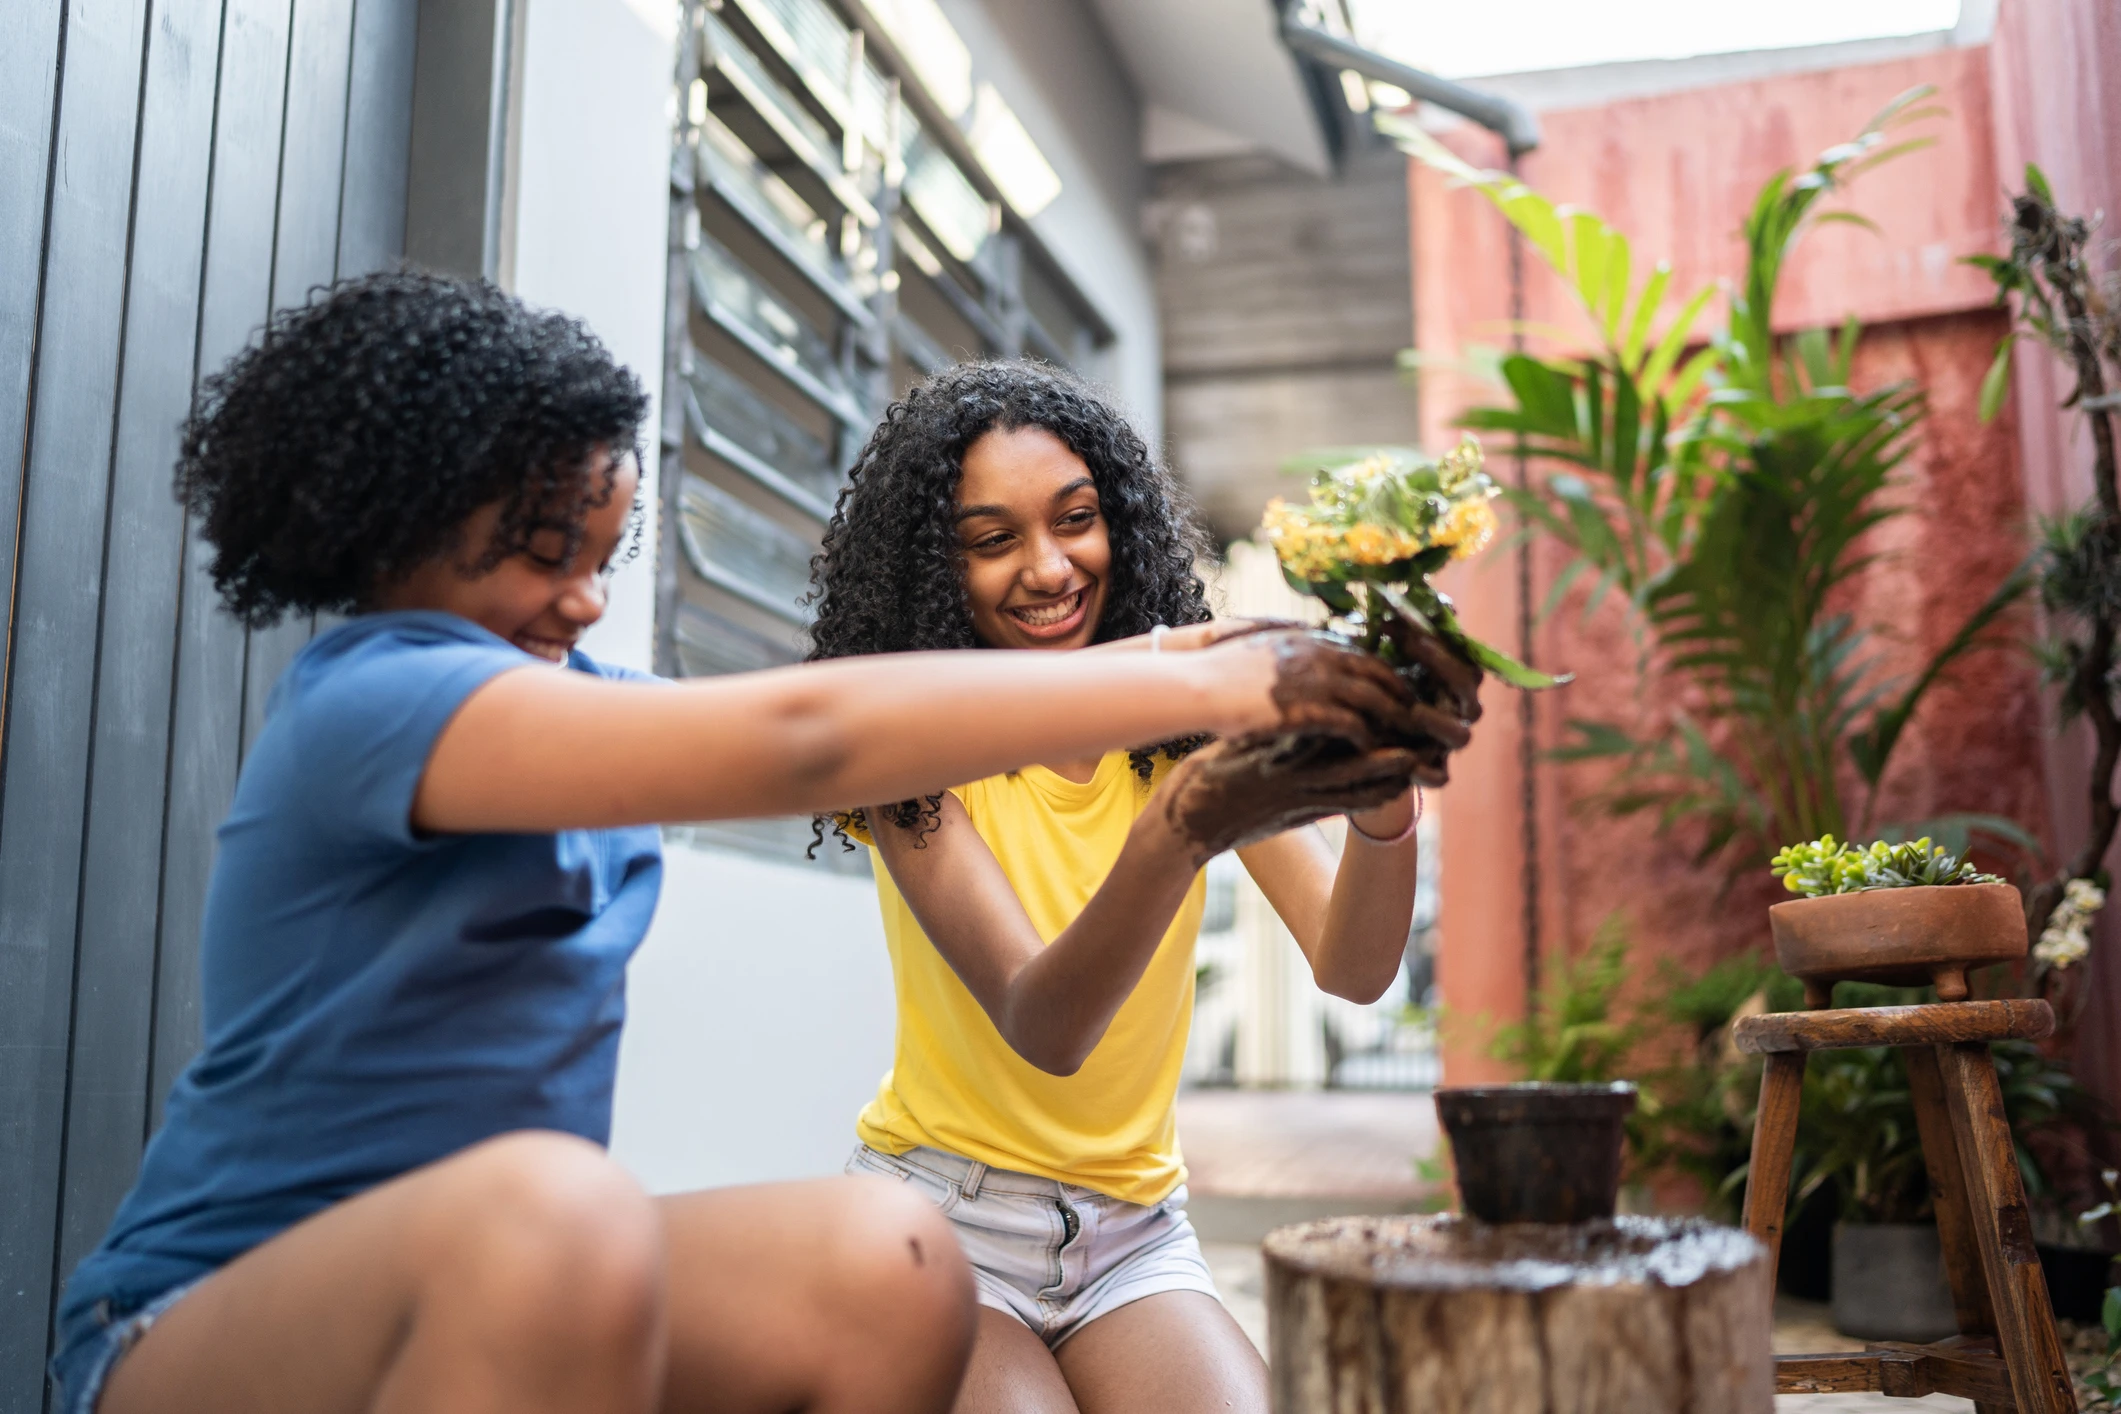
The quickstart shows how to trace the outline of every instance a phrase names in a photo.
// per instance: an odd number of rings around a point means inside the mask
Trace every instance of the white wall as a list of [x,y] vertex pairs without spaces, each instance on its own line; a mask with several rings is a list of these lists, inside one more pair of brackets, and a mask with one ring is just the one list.
[[[853,1144],[853,1120],[891,1060],[892,983],[870,882],[671,842],[666,848],[665,887],[654,925],[629,974],[630,1019],[621,1047],[613,1152],[656,1191],[837,1172]],[[656,395],[662,381],[670,130],[677,11],[662,0],[517,0],[521,58],[511,232],[512,288],[526,299],[582,317]],[[584,641],[600,659],[647,669],[653,660],[656,415],[650,413],[643,495],[651,516],[640,558],[615,573],[608,613]]]
[[654,1192],[837,1173],[854,1145],[854,1120],[890,1063],[893,1038],[892,980],[872,883],[673,842],[666,847],[666,882],[657,920],[629,975],[629,1024],[622,1043],[612,1151]]
[[1118,58],[1087,0],[938,0],[971,52],[976,76],[998,87],[1063,182],[1061,194],[1030,222],[1079,288],[1090,298],[1118,336],[1106,368],[1088,370],[1111,385],[1152,447],[1162,440],[1162,357],[1153,274],[1139,216],[1147,179],[1140,153],[1140,106]]
[[[512,289],[527,300],[582,317],[656,397],[661,392],[670,132],[677,10],[657,0],[516,0],[521,58],[512,230]],[[605,619],[585,638],[584,649],[601,659],[644,669],[652,662],[657,439],[658,413],[652,410],[645,429],[643,501],[649,513],[639,558],[616,573]]]

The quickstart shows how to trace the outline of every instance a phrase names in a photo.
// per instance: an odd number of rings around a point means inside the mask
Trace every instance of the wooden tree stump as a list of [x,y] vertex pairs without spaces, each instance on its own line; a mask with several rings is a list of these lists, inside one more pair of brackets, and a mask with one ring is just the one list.
[[1769,1275],[1764,1247],[1748,1234],[1695,1219],[1624,1218],[1567,1226],[1489,1226],[1457,1216],[1331,1219],[1281,1228],[1264,1243],[1274,1405],[1277,1414],[1771,1414],[1774,1392]]

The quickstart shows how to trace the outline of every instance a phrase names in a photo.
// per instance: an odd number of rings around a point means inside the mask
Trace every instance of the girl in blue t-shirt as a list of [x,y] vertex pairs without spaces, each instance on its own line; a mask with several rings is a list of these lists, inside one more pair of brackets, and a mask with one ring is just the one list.
[[405,273],[353,281],[274,321],[262,341],[207,383],[185,435],[177,489],[215,553],[211,572],[228,608],[254,626],[323,612],[353,616],[314,638],[279,680],[222,832],[201,936],[205,1038],[106,1237],[68,1282],[54,1363],[64,1414],[283,1414],[287,1411],[907,1410],[948,1406],[973,1336],[972,1283],[947,1225],[922,1198],[880,1181],[833,1179],[649,1198],[605,1155],[626,962],[648,927],[660,879],[657,822],[802,813],[911,796],[1041,759],[1073,758],[1198,731],[1326,730],[1363,741],[1407,714],[1398,682],[1372,662],[1300,635],[1268,632],[1184,655],[906,654],[672,685],[596,664],[574,646],[603,610],[608,569],[635,549],[643,391],[582,326],[481,285]]

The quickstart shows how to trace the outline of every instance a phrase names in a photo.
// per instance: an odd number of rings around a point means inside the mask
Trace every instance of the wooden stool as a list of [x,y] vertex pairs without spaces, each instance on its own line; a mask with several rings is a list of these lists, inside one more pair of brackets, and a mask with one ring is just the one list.
[[2033,1238],[2026,1203],[1989,1047],[1996,1040],[2045,1038],[2055,1026],[2046,1001],[1969,1001],[1904,1007],[1780,1013],[1743,1018],[1734,1029],[1738,1049],[1766,1057],[1745,1208],[1745,1226],[1768,1247],[1770,1274],[1779,1253],[1807,1054],[1814,1050],[1890,1046],[1903,1050],[1960,1336],[1933,1345],[1870,1342],[1861,1353],[1784,1356],[1777,1360],[1777,1392],[1877,1392],[1906,1398],[1941,1392],[1972,1399],[1980,1413],[2061,1414],[2078,1410]]

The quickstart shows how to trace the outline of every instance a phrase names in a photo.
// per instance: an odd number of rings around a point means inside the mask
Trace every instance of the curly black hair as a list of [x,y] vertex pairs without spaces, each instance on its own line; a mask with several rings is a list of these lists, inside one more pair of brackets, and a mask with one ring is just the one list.
[[[1195,564],[1209,547],[1188,500],[1114,403],[1066,370],[1029,360],[965,362],[932,376],[888,407],[851,471],[812,567],[811,660],[866,654],[979,647],[965,589],[955,510],[964,455],[987,431],[1039,427],[1054,434],[1086,464],[1095,485],[1111,548],[1111,573],[1096,642],[1212,618]],[[939,817],[940,795],[892,807],[892,823],[929,832]],[[1159,754],[1175,760],[1207,739],[1189,737],[1133,751],[1136,774],[1147,781]],[[858,812],[830,818],[845,846],[845,825],[859,822]],[[819,817],[816,845],[827,820]]]
[[290,613],[359,611],[388,582],[439,556],[458,554],[465,521],[484,504],[501,503],[497,530],[467,572],[481,572],[526,549],[537,532],[564,531],[568,557],[579,550],[586,511],[609,502],[622,452],[634,453],[649,401],[640,384],[583,324],[562,314],[536,311],[489,283],[406,271],[360,277],[313,293],[309,303],[277,313],[253,344],[204,382],[183,432],[175,489],[216,551],[210,572],[229,612],[257,628]]

